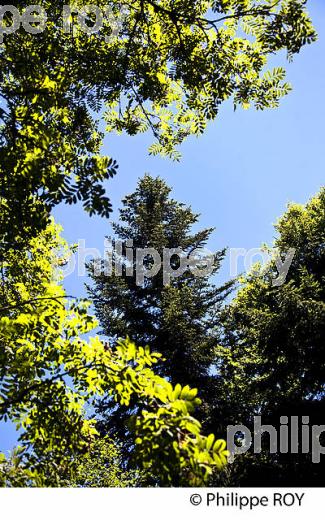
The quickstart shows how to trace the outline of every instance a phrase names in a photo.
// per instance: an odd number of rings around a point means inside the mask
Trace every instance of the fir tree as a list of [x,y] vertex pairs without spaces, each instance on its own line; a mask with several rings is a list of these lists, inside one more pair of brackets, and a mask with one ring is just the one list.
[[[254,415],[263,416],[262,423],[272,425],[279,430],[281,416],[292,417],[299,417],[299,425],[303,416],[310,417],[310,425],[324,424],[325,391],[325,353],[324,348],[325,328],[325,187],[305,205],[291,204],[276,226],[278,234],[275,245],[283,259],[291,248],[295,254],[286,278],[281,286],[274,286],[273,280],[279,275],[275,261],[270,262],[267,269],[256,268],[248,275],[236,297],[225,311],[223,347],[219,351],[219,371],[223,389],[220,393],[221,400],[229,399],[231,413],[226,414],[228,423],[246,425],[252,428]],[[241,461],[236,483],[246,486],[267,485],[324,485],[324,464],[312,463],[311,453],[302,455],[300,443],[299,454],[282,454],[270,455],[268,438],[263,455]],[[320,440],[324,446],[324,433]]]
[[[214,229],[207,229],[193,233],[192,228],[199,220],[199,215],[194,213],[192,209],[170,197],[171,190],[162,179],[146,176],[138,182],[136,191],[124,199],[119,222],[112,225],[116,236],[124,245],[113,249],[111,274],[104,271],[108,264],[102,263],[103,271],[95,273],[94,264],[87,266],[94,285],[88,288],[101,324],[103,334],[107,335],[112,348],[119,337],[129,336],[140,345],[150,344],[152,349],[161,353],[165,360],[160,367],[160,374],[172,381],[199,388],[203,403],[201,419],[207,424],[217,399],[216,378],[214,369],[215,353],[219,338],[219,320],[222,304],[232,288],[232,282],[218,289],[211,279],[218,271],[225,254],[224,250],[213,254],[214,263],[209,275],[201,272],[200,276],[188,269],[183,274],[171,279],[169,284],[164,283],[163,268],[153,278],[147,278],[140,285],[137,280],[136,252],[145,248],[153,248],[163,257],[164,249],[178,249],[189,255],[194,252],[201,254]],[[109,426],[110,432],[121,433],[126,416],[106,397],[98,406],[98,413],[103,415],[104,429]],[[171,259],[172,268],[177,270],[180,266],[179,256],[174,255]],[[144,260],[145,267],[149,268],[153,261],[148,255]]]

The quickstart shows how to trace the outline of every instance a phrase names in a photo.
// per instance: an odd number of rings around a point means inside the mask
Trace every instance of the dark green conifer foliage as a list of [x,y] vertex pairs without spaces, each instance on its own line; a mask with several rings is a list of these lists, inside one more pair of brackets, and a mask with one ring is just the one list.
[[[293,248],[296,252],[285,282],[279,287],[273,287],[272,281],[277,275],[276,263],[272,260],[266,270],[257,269],[247,277],[236,297],[224,313],[225,337],[219,352],[219,370],[223,388],[220,392],[221,400],[228,399],[230,412],[225,415],[228,423],[252,426],[254,415],[263,415],[263,424],[269,424],[279,428],[281,415],[289,417],[298,416],[301,425],[302,416],[310,416],[310,425],[324,425],[325,385],[325,187],[305,205],[291,204],[276,226],[278,234],[275,244],[283,258]],[[324,485],[324,464],[312,464],[311,455],[279,455],[271,456],[264,453],[263,457],[255,456],[242,462],[236,482],[244,486],[257,485]]]
[[[125,246],[122,255],[113,252],[113,272],[108,277],[106,272],[94,274],[93,265],[88,266],[94,284],[89,290],[104,334],[108,336],[112,347],[118,338],[129,336],[140,344],[150,344],[153,350],[162,353],[165,359],[160,368],[160,373],[171,380],[199,388],[203,403],[201,419],[208,421],[217,396],[213,367],[215,359],[215,351],[219,341],[218,326],[221,307],[232,288],[232,282],[220,288],[215,286],[211,278],[217,274],[226,251],[215,252],[212,274],[201,277],[196,276],[189,269],[179,277],[173,278],[166,286],[163,279],[163,268],[154,278],[146,279],[142,285],[137,284],[135,269],[136,250],[147,248],[155,248],[163,258],[163,248],[183,250],[188,255],[194,251],[202,251],[206,245],[213,229],[206,229],[195,232],[191,229],[198,221],[199,215],[193,213],[192,209],[170,198],[171,190],[163,180],[146,175],[139,183],[135,192],[124,199],[119,223],[113,225],[116,237],[130,248],[130,240],[133,240],[134,276],[126,276],[125,268],[130,266],[127,260]],[[111,416],[113,406],[108,399],[104,399],[97,410],[104,415],[105,429],[109,423],[110,431],[120,430],[125,417],[121,417],[121,410]],[[173,256],[170,263],[176,270],[179,266],[179,257]],[[115,272],[116,265],[123,265],[123,276],[117,276]],[[144,263],[148,266],[152,259],[148,257]]]

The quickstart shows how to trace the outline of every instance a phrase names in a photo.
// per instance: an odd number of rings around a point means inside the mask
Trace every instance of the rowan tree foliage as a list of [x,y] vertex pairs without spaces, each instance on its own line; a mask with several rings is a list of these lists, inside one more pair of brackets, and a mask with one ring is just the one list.
[[[110,438],[95,438],[90,444],[88,449],[76,454],[73,459],[67,472],[66,463],[63,459],[61,466],[56,467],[56,474],[52,484],[57,487],[82,488],[114,488],[137,487],[142,485],[143,475],[143,470],[125,470],[122,464],[122,457],[119,445]],[[0,487],[21,488],[42,486],[45,482],[40,476],[31,471],[23,457],[24,448],[18,447],[13,450],[7,459],[4,454],[0,454]]]
[[[198,224],[199,216],[190,208],[170,197],[171,190],[162,179],[147,175],[139,180],[136,191],[124,199],[118,222],[113,224],[115,243],[100,267],[96,261],[87,266],[93,285],[88,290],[104,334],[109,338],[110,346],[113,350],[120,337],[130,336],[139,344],[148,344],[163,356],[163,361],[157,368],[162,376],[167,377],[172,384],[188,384],[199,389],[203,404],[201,417],[207,425],[211,419],[211,412],[219,398],[215,385],[215,377],[212,372],[216,348],[219,342],[220,314],[222,305],[232,288],[231,282],[222,287],[217,287],[212,280],[219,270],[225,251],[210,254],[210,266],[204,258],[204,248],[213,230],[192,231],[193,226]],[[100,402],[97,411],[101,419],[101,430],[122,436],[124,445],[128,445],[127,440],[132,442],[124,425],[130,411],[120,407],[108,396]],[[196,258],[197,267],[190,269],[185,267],[191,258]],[[170,280],[165,279],[167,269],[172,269]],[[145,274],[143,281],[139,279],[139,274]],[[152,254],[157,255],[154,265]]]
[[[220,360],[219,371],[224,393],[231,405],[227,420],[236,420],[235,424],[251,424],[253,415],[263,415],[264,423],[279,426],[281,416],[310,416],[310,424],[323,424],[325,377],[324,367],[325,309],[325,189],[323,189],[305,205],[290,204],[287,211],[276,224],[277,237],[275,244],[283,258],[292,247],[296,252],[285,282],[279,287],[272,287],[272,281],[277,274],[276,264],[272,260],[265,270],[258,266],[244,280],[238,294],[225,313],[225,342],[219,349]],[[290,485],[320,485],[323,480],[323,465],[311,464],[311,456],[296,456],[292,454],[286,456],[267,457],[263,462],[257,457],[245,484],[270,485],[266,482]]]
[[76,462],[74,472],[70,480],[62,483],[63,487],[100,488],[122,488],[139,487],[142,483],[142,472],[138,470],[131,470],[127,471],[123,466],[122,455],[119,445],[110,438],[97,438],[86,453],[80,455]]
[[[151,129],[156,140],[150,149],[151,154],[161,153],[180,158],[175,148],[189,135],[202,133],[209,121],[215,119],[222,102],[232,97],[235,105],[246,108],[251,104],[260,109],[277,106],[280,98],[289,91],[282,67],[266,71],[268,56],[282,50],[286,50],[290,58],[306,44],[315,40],[316,35],[308,16],[304,0],[139,0],[132,2],[121,0],[95,2],[104,14],[108,5],[112,15],[104,17],[102,29],[94,35],[85,30],[85,26],[94,27],[94,19],[85,13],[78,18],[76,12],[64,17],[64,2],[39,1],[47,14],[47,19],[34,24],[34,35],[22,28],[14,32],[3,29],[0,47],[1,75],[0,80],[1,116],[0,144],[1,174],[1,241],[13,243],[19,229],[28,236],[45,227],[51,208],[62,201],[71,204],[81,199],[87,212],[108,216],[112,208],[103,188],[103,181],[115,175],[117,166],[114,159],[100,155],[103,136],[96,121],[96,111],[102,115],[104,109],[108,131],[126,131],[130,136]],[[27,3],[18,1],[14,6],[23,14]],[[11,15],[6,14],[3,25],[12,26]],[[83,2],[75,1],[73,7],[82,10]],[[11,222],[10,230],[4,226],[9,218]]]
[[25,466],[22,465],[21,455],[23,451],[19,448],[15,448],[12,452],[8,458],[2,453],[0,453],[0,488],[9,487],[19,488],[26,487],[31,487],[36,484],[35,479],[33,472],[28,470]]

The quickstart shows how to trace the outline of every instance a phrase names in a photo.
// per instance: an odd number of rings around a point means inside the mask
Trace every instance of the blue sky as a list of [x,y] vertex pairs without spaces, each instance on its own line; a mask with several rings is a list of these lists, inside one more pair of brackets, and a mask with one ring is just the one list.
[[[316,44],[304,48],[291,64],[286,64],[288,80],[292,83],[294,90],[281,103],[279,109],[260,112],[254,110],[234,112],[231,103],[223,105],[218,118],[200,138],[191,138],[180,148],[183,155],[181,163],[174,163],[165,159],[149,157],[147,150],[152,141],[151,136],[107,136],[103,152],[115,158],[119,164],[119,172],[116,178],[107,183],[107,191],[112,200],[115,211],[111,220],[117,219],[120,200],[135,189],[138,178],[145,173],[162,176],[173,189],[173,198],[191,205],[195,212],[201,213],[200,227],[216,227],[215,232],[209,244],[209,249],[234,248],[256,248],[265,242],[272,243],[274,236],[273,222],[285,211],[287,203],[291,201],[303,203],[316,193],[325,182],[325,2],[318,0],[308,0],[309,10],[320,37]],[[55,212],[55,219],[63,225],[65,238],[72,243],[84,238],[87,247],[103,251],[105,236],[112,233],[109,221],[87,217],[80,207],[61,206]],[[16,436],[11,425],[1,425],[0,442],[0,451],[11,449]],[[66,281],[67,293],[76,296],[85,296],[84,279],[71,275]],[[226,262],[219,281],[229,278],[229,266]],[[285,63],[281,58],[274,60],[274,65]]]

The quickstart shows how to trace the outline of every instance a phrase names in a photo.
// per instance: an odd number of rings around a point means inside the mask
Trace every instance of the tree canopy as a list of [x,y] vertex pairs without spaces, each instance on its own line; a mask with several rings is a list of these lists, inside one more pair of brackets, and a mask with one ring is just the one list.
[[[272,280],[276,272],[275,262],[271,261],[266,269],[258,266],[244,279],[236,297],[224,313],[224,326],[225,334],[223,345],[219,347],[219,366],[221,385],[224,389],[224,398],[230,402],[227,421],[251,425],[254,414],[263,416],[264,424],[272,424],[278,428],[280,416],[310,416],[310,423],[321,424],[323,420],[325,377],[324,367],[325,309],[325,187],[305,205],[290,204],[287,211],[276,223],[277,237],[274,243],[283,257],[292,247],[296,252],[284,284],[279,287],[272,287]],[[264,458],[264,462],[249,460],[248,464],[253,464],[248,485],[267,485],[268,480],[294,485],[320,482],[324,465],[311,464],[311,456],[291,455],[286,457],[279,456]],[[268,467],[268,471],[261,471],[262,462]]]
[[[116,173],[117,162],[100,154],[103,136],[97,121],[96,112],[104,112],[108,131],[125,131],[131,135],[151,129],[156,139],[150,152],[180,157],[175,148],[189,135],[203,132],[209,120],[215,119],[222,102],[232,97],[235,105],[246,108],[251,104],[260,109],[277,106],[279,100],[289,89],[283,68],[266,71],[268,57],[281,50],[286,50],[290,58],[306,44],[315,40],[316,35],[307,13],[304,0],[140,0],[132,2],[112,0],[109,4],[112,15],[104,17],[102,29],[95,34],[83,31],[75,15],[64,17],[63,2],[39,2],[48,15],[42,31],[36,22],[33,35],[22,28],[14,32],[3,32],[0,48],[1,73],[0,82],[1,116],[0,143],[1,173],[1,233],[3,242],[13,242],[23,229],[25,236],[45,227],[50,209],[62,201],[72,204],[80,199],[88,212],[108,216],[112,208],[103,188],[103,181]],[[23,13],[25,2],[16,2],[15,7]],[[3,19],[8,28],[12,21],[8,12]],[[107,2],[97,1],[96,6],[104,11]],[[92,18],[85,15],[84,22],[93,27]],[[120,30],[112,32],[112,24],[117,22]],[[9,230],[4,224],[9,218],[11,223]],[[79,0],[74,6],[81,9],[83,5]]]
[[[103,185],[117,173],[117,159],[102,154],[104,134],[115,131],[135,135],[149,130],[155,139],[148,152],[180,159],[178,147],[188,136],[201,134],[217,116],[222,103],[231,99],[236,107],[274,108],[290,89],[283,67],[269,68],[269,57],[286,50],[289,59],[317,38],[303,0],[109,0],[109,13],[99,31],[93,32],[94,17],[83,12],[83,2],[74,1],[74,12],[65,18],[64,2],[40,1],[48,17],[32,22],[33,30],[15,29],[9,10],[3,13],[0,43],[0,345],[0,420],[9,420],[17,425],[20,445],[9,460],[0,453],[0,485],[86,485],[85,476],[94,477],[101,459],[121,456],[114,439],[98,439],[98,425],[91,412],[98,396],[108,396],[133,414],[134,463],[137,479],[142,470],[149,471],[161,485],[203,485],[215,469],[223,469],[228,455],[224,441],[202,434],[202,426],[194,414],[200,402],[197,389],[190,386],[206,378],[214,355],[219,355],[220,375],[227,375],[223,392],[234,413],[253,410],[258,403],[277,405],[280,399],[323,395],[321,344],[324,330],[323,272],[323,193],[305,208],[293,207],[280,223],[280,249],[292,245],[300,251],[295,271],[284,288],[269,290],[265,277],[248,279],[229,311],[223,345],[214,350],[215,332],[206,323],[213,303],[219,304],[229,289],[211,287],[208,279],[184,278],[158,294],[163,320],[159,339],[150,326],[154,323],[135,292],[135,308],[146,322],[141,328],[141,318],[131,324],[109,315],[110,333],[116,337],[112,350],[96,336],[90,337],[98,323],[88,312],[89,302],[78,301],[64,293],[61,270],[70,252],[50,214],[57,204],[81,202],[88,213],[108,218],[113,207]],[[190,226],[198,220],[191,210],[168,200],[168,188],[160,185],[161,202],[155,217],[155,243],[159,250],[165,243],[186,249],[205,244],[211,229],[190,235]],[[115,227],[124,238],[134,234],[138,245],[149,239],[134,220],[140,207],[121,217],[130,227]],[[119,473],[119,462],[100,474],[101,482],[113,482]],[[107,1],[98,1],[95,6],[107,14]],[[14,8],[23,14],[27,3],[17,1]],[[137,195],[125,201],[129,208],[137,203]],[[161,226],[158,213],[164,209],[166,222]],[[216,253],[216,271],[224,255]],[[185,362],[186,374],[176,364]],[[164,369],[162,353],[168,358]],[[143,221],[148,224],[148,210]],[[275,377],[275,363],[280,369]]]

